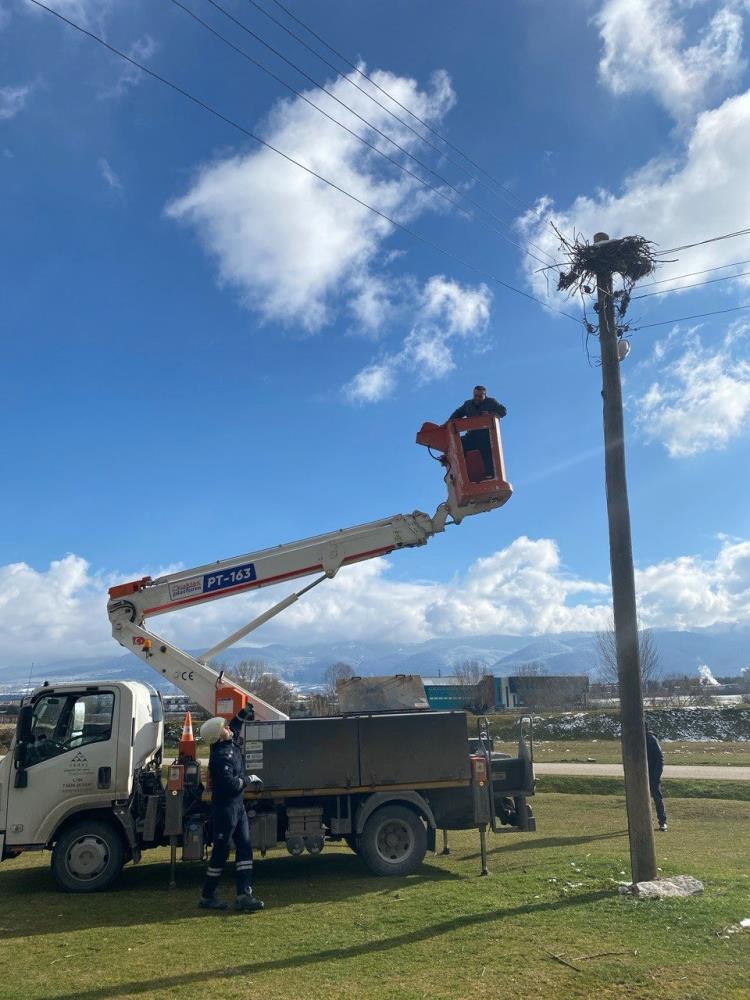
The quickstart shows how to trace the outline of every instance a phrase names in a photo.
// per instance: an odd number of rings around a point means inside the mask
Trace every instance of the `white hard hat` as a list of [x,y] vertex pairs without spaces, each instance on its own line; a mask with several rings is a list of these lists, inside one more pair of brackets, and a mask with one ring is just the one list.
[[210,744],[217,742],[222,735],[227,723],[225,718],[219,716],[210,718],[201,725],[200,732],[201,739]]

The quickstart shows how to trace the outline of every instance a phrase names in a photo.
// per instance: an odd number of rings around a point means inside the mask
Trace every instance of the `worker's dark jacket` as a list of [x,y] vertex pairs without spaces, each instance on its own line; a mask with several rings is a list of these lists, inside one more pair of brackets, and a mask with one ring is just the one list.
[[[211,748],[209,760],[209,769],[212,785],[212,804],[215,809],[240,801],[246,786],[243,756],[241,748],[233,741],[225,740],[214,743]],[[229,725],[237,737],[242,723],[234,718]]]
[[663,769],[664,761],[663,753],[657,738],[652,732],[646,732],[646,744],[648,768],[650,780],[658,782],[661,777]]
[[457,409],[450,415],[449,420],[474,417],[489,413],[502,417],[506,416],[507,408],[492,397],[486,397],[482,402],[476,403],[473,398],[467,400]]

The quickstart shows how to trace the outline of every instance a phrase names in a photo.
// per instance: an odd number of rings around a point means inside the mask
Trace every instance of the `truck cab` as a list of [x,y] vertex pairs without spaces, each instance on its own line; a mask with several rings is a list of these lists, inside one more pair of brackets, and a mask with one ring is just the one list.
[[0,763],[0,855],[4,858],[15,856],[23,851],[49,848],[61,842],[62,836],[89,819],[99,836],[88,834],[66,846],[66,858],[57,858],[62,867],[97,878],[113,850],[102,832],[108,827],[120,841],[115,847],[128,851],[127,808],[139,772],[160,766],[163,737],[163,715],[160,694],[150,686],[135,682],[100,682],[92,684],[80,683],[46,685],[35,690],[22,706],[13,743],[7,756]]

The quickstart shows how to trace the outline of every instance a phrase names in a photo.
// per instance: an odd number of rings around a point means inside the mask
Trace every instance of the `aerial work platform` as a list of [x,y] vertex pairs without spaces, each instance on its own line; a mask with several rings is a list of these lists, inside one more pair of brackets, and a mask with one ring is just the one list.
[[469,507],[473,505],[490,503],[494,506],[502,506],[511,496],[513,491],[510,483],[505,479],[505,465],[498,417],[490,414],[449,421],[442,425],[425,422],[416,437],[417,443],[441,453],[439,460],[447,469],[446,481],[450,490],[454,491],[457,507]]

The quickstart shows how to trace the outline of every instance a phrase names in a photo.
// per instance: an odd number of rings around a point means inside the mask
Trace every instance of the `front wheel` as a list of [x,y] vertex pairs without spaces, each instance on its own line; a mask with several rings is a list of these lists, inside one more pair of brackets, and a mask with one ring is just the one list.
[[117,830],[106,822],[90,820],[76,823],[63,832],[58,839],[52,852],[51,869],[53,876],[60,887],[69,892],[85,893],[107,889],[120,873],[125,861],[125,851],[122,838]]
[[359,840],[359,854],[373,873],[382,876],[404,876],[413,873],[422,862],[427,848],[427,838],[425,826],[417,814],[408,808],[396,804],[382,806],[373,812],[366,822]]

